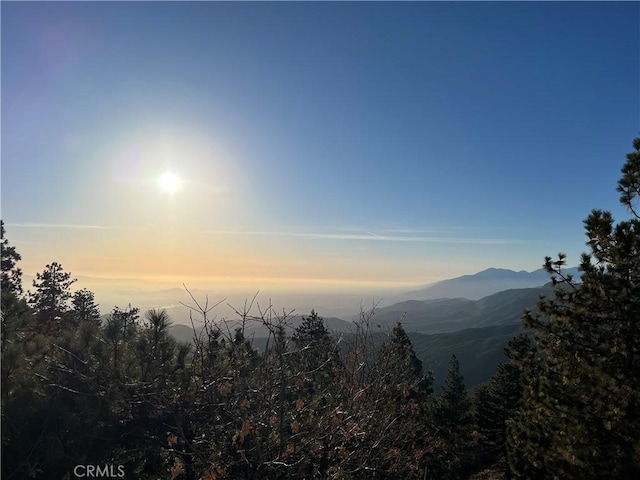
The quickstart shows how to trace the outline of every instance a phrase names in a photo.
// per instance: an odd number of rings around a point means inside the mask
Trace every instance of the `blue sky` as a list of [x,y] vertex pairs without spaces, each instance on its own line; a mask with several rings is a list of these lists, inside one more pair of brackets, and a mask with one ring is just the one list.
[[[513,2],[306,3],[2,2],[2,213],[10,240],[22,254],[25,273],[33,274],[55,260],[79,276],[177,281],[222,281],[239,286],[398,285],[422,284],[494,267],[532,270],[540,267],[544,257],[565,250],[575,264],[584,248],[582,221],[593,207],[609,209],[622,219],[615,188],[625,156],[639,130],[640,3],[632,2]],[[165,171],[173,171],[183,182],[176,192],[161,191],[155,181]]]

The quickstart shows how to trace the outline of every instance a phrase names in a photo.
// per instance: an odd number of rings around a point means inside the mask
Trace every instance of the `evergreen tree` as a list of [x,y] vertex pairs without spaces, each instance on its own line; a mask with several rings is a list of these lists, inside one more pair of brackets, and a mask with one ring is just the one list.
[[33,323],[32,311],[22,296],[21,271],[15,266],[21,258],[5,237],[4,224],[0,221],[2,255],[1,328],[1,380],[0,384],[1,404],[2,458],[0,464],[2,471],[1,478],[8,478],[12,475],[25,478],[30,472],[35,462],[29,458],[34,451],[42,428],[38,429],[36,415],[43,401],[39,383],[36,374],[41,374],[44,370],[42,363],[30,357],[30,353],[40,354],[42,349],[38,342],[29,340],[28,333]]
[[[390,333],[389,337],[380,347],[363,390],[364,394],[354,406],[358,409],[358,428],[362,430],[366,454],[358,453],[354,454],[355,460],[366,463],[370,469],[379,472],[383,478],[394,478],[401,474],[409,478],[423,478],[425,471],[425,440],[426,406],[432,392],[433,378],[431,372],[425,373],[421,362],[416,355],[410,339],[399,321]],[[350,445],[351,449],[357,450],[358,446]]]
[[300,326],[296,327],[292,339],[297,349],[302,353],[301,359],[311,371],[321,365],[326,360],[333,349],[333,340],[321,317],[312,309],[310,316],[302,318],[302,322]]
[[388,341],[382,345],[376,359],[371,376],[376,385],[383,390],[394,390],[403,398],[420,398],[420,402],[433,391],[433,377],[431,372],[424,373],[422,363],[415,353],[411,341],[402,325],[399,321],[392,331]]
[[129,304],[126,309],[122,309],[116,306],[108,317],[102,330],[106,349],[103,356],[105,367],[109,372],[119,378],[123,372],[130,372],[132,368],[131,357],[131,353],[133,342],[137,334],[137,321],[139,317],[139,308],[134,308]]
[[3,392],[5,383],[5,367],[13,363],[10,359],[13,359],[15,355],[20,356],[17,351],[24,349],[20,343],[26,327],[32,320],[31,310],[22,296],[22,273],[20,268],[16,267],[17,262],[21,260],[21,256],[14,247],[10,246],[9,242],[5,235],[4,223],[0,220],[1,244],[1,299],[0,306],[2,354],[3,380]]
[[22,281],[22,273],[21,269],[16,267],[16,263],[21,260],[21,255],[16,251],[15,247],[11,246],[5,236],[5,231],[4,222],[0,220],[1,273],[0,290],[3,294],[8,293],[19,295],[23,294]]
[[[292,337],[293,342],[297,349],[296,355],[297,366],[299,370],[300,394],[309,395],[320,394],[335,380],[335,371],[338,367],[339,357],[334,340],[325,325],[322,318],[313,309],[309,317],[303,317],[301,325],[296,328]],[[302,389],[303,385],[307,387]]]
[[510,361],[498,365],[496,373],[489,382],[478,387],[474,396],[475,412],[475,423],[479,436],[477,451],[479,469],[485,469],[485,474],[491,474],[495,477],[507,479],[513,478],[512,472],[508,462],[510,451],[507,441],[507,433],[513,421],[518,403],[522,395],[521,380],[524,376],[535,356],[535,348],[527,335],[521,334],[512,339],[505,350],[505,354]]
[[434,440],[430,468],[429,472],[437,478],[450,479],[468,478],[473,469],[473,449],[475,448],[474,433],[472,426],[471,402],[464,383],[464,379],[460,372],[459,363],[456,356],[452,354],[447,377],[441,391],[435,401],[433,408],[433,416],[435,432],[433,434]]
[[451,356],[447,377],[438,398],[437,408],[439,424],[444,430],[453,431],[458,426],[468,422],[470,414],[470,400],[467,393],[463,377],[460,372],[459,363],[455,354]]
[[145,313],[141,329],[137,337],[135,348],[140,367],[142,381],[146,382],[150,381],[157,382],[168,373],[167,369],[162,367],[168,367],[171,363],[174,357],[175,350],[177,343],[174,338],[170,336],[169,329],[171,322],[169,316],[166,310],[158,310],[152,309]]
[[64,271],[62,266],[56,262],[47,265],[42,273],[36,273],[36,279],[32,282],[36,292],[29,292],[29,302],[35,310],[36,316],[39,326],[43,332],[50,334],[58,334],[63,326],[63,320],[69,310],[68,303],[71,297],[70,286],[77,280],[71,278],[71,274]]
[[640,137],[633,141],[635,150],[628,155],[618,187],[622,204],[628,208],[631,218],[616,224],[610,212],[594,209],[584,222],[590,252],[582,254],[580,266],[582,272],[580,284],[564,275],[565,256],[561,254],[556,262],[547,256],[545,267],[553,275],[558,287],[554,299],[541,299],[538,314],[526,313],[524,325],[534,331],[538,348],[545,355],[536,375],[528,379],[510,441],[515,448],[512,463],[515,471],[520,478],[558,478],[569,479],[640,478],[640,331],[637,326],[640,315],[640,221],[635,204],[640,191]]
[[84,288],[73,293],[72,302],[72,314],[75,321],[79,323],[86,322],[100,323],[100,313],[98,305],[95,302],[95,298],[94,293]]

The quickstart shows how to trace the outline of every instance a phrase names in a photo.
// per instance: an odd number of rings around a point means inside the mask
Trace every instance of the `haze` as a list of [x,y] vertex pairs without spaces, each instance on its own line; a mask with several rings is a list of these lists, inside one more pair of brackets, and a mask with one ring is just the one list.
[[[186,299],[182,283],[216,300],[251,298],[259,289],[263,305],[276,296],[282,308],[321,305],[345,310],[432,282],[493,267],[535,271],[546,256],[563,250],[576,265],[585,242],[581,221],[596,206],[622,215],[614,189],[630,138],[637,135],[639,73],[638,2],[585,2],[234,3],[204,2],[2,2],[2,215],[11,243],[22,253],[21,269],[31,277],[55,260],[81,280],[74,286],[93,289],[104,313],[128,301],[172,306]],[[301,298],[312,293],[326,295],[304,303]]]

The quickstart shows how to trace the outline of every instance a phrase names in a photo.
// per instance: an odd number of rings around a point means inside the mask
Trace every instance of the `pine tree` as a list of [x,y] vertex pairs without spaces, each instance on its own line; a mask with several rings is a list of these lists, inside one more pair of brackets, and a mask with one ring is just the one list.
[[116,306],[108,317],[102,330],[102,335],[104,339],[105,349],[102,360],[105,364],[105,369],[117,377],[120,377],[122,373],[131,371],[132,366],[131,359],[131,355],[132,345],[137,334],[137,330],[139,314],[139,308],[133,307],[129,304],[126,309],[122,309]]
[[512,424],[519,401],[522,395],[521,380],[524,376],[535,356],[535,348],[527,335],[520,334],[511,340],[505,350],[505,354],[510,361],[499,365],[495,374],[488,383],[477,387],[474,397],[475,413],[475,424],[480,436],[477,449],[479,468],[497,477],[508,479],[514,478],[508,462],[510,455],[510,447],[507,441],[508,430]]
[[4,223],[0,219],[1,257],[1,293],[0,311],[1,323],[2,367],[3,371],[2,382],[2,391],[5,391],[4,387],[10,367],[17,358],[22,356],[23,347],[20,343],[25,329],[32,320],[31,310],[22,295],[22,271],[15,265],[21,260],[21,256],[9,242],[5,235]]
[[447,377],[438,398],[438,404],[437,408],[439,420],[439,425],[446,430],[454,430],[457,426],[467,422],[470,414],[470,403],[464,382],[464,379],[460,372],[459,363],[454,353],[450,360],[450,364]]
[[170,336],[169,329],[171,322],[167,311],[152,309],[145,313],[142,325],[136,340],[135,349],[135,354],[138,360],[140,366],[141,378],[142,382],[157,382],[168,373],[167,368],[163,368],[171,365],[174,356],[177,343],[174,338]]
[[0,220],[1,274],[0,290],[3,294],[8,293],[19,295],[23,294],[22,281],[22,273],[21,269],[16,267],[16,263],[21,260],[21,255],[16,251],[15,247],[11,246],[5,236],[5,231],[4,222]]
[[525,386],[522,402],[510,441],[516,448],[512,462],[515,472],[522,478],[558,478],[569,479],[640,478],[640,331],[637,326],[640,315],[640,221],[635,204],[640,194],[640,137],[634,140],[635,151],[628,155],[618,186],[621,203],[628,208],[631,218],[616,224],[610,212],[594,209],[584,222],[590,252],[582,254],[580,266],[582,273],[580,283],[564,275],[565,256],[561,254],[555,262],[547,256],[545,267],[553,276],[558,286],[554,299],[541,299],[538,314],[526,313],[524,320],[525,326],[534,330],[537,346],[544,355],[536,376],[531,376]]
[[4,224],[0,221],[2,255],[1,314],[1,374],[0,378],[2,447],[2,458],[0,464],[2,478],[26,478],[33,463],[29,456],[35,451],[38,436],[33,416],[43,402],[38,380],[34,374],[42,374],[43,366],[28,356],[29,351],[40,350],[35,342],[26,343],[27,333],[33,323],[33,313],[22,295],[21,270],[15,266],[22,258],[9,243],[5,236]]
[[333,354],[335,349],[334,340],[325,325],[323,318],[319,316],[315,310],[311,310],[310,316],[302,318],[302,323],[295,329],[292,339],[299,353],[298,358],[303,369],[309,371],[313,371],[325,365],[331,367],[330,360],[336,358]]
[[367,359],[371,358],[373,363],[361,384],[357,375],[346,375],[341,378],[343,400],[339,404],[340,417],[343,421],[337,433],[346,430],[345,441],[338,448],[345,455],[345,462],[333,465],[352,473],[354,478],[363,478],[375,471],[376,478],[423,478],[425,474],[426,450],[425,445],[427,416],[425,411],[432,392],[433,379],[430,371],[425,374],[421,362],[416,355],[410,339],[401,323],[397,323],[385,341],[374,355],[368,356],[366,350],[359,350],[360,345],[366,345],[369,332],[365,329],[357,333],[361,338],[353,343],[355,349],[346,352],[347,358],[358,358],[357,370],[365,368]]
[[36,273],[36,279],[32,282],[36,292],[29,292],[29,302],[35,311],[38,323],[43,332],[50,334],[58,334],[63,326],[65,317],[70,308],[68,304],[71,297],[70,286],[77,280],[71,278],[71,274],[64,271],[62,266],[56,262],[47,265],[42,273]]
[[433,416],[435,431],[430,471],[435,478],[450,479],[467,478],[472,473],[473,463],[472,451],[475,446],[472,425],[471,402],[464,383],[464,379],[459,370],[459,363],[456,356],[452,354],[447,377],[441,391],[435,400]]
[[100,323],[100,313],[98,305],[95,302],[95,298],[94,293],[84,288],[74,292],[72,299],[72,314],[75,321],[79,323],[86,322]]
[[340,365],[340,361],[335,339],[331,336],[322,318],[313,309],[309,317],[303,317],[301,325],[296,328],[292,337],[293,342],[297,349],[294,353],[294,369],[296,376],[295,388],[297,400],[308,406],[307,411],[311,416],[323,415],[331,405],[330,397],[333,393],[333,388]]
[[416,355],[411,342],[402,324],[398,322],[391,332],[389,339],[381,347],[375,362],[372,377],[380,389],[395,391],[404,398],[414,398],[422,400],[433,391],[433,379],[431,371],[424,373],[422,362]]

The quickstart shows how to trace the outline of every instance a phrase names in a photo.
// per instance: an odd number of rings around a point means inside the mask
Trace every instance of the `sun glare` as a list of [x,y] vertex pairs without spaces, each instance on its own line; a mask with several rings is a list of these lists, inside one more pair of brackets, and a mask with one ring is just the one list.
[[158,177],[158,184],[161,189],[167,192],[171,193],[177,191],[181,184],[181,180],[174,174],[170,172],[166,172]]

